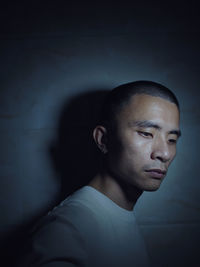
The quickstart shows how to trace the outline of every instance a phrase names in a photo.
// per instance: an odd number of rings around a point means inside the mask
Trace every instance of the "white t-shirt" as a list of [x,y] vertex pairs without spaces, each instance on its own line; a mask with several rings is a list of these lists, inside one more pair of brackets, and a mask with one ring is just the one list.
[[58,206],[53,209],[43,220],[33,238],[33,248],[31,258],[32,266],[64,267],[75,266],[100,267],[109,267],[113,266],[118,267],[142,267],[149,266],[148,259],[143,239],[138,228],[133,211],[126,210],[120,207],[106,196],[92,187],[88,186],[84,186],[66,199]]

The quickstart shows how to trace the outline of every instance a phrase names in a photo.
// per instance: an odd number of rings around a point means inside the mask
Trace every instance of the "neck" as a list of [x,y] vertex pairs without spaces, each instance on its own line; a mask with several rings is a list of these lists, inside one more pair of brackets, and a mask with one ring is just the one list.
[[143,191],[133,186],[123,184],[123,183],[118,181],[109,174],[107,173],[99,173],[93,178],[89,184],[91,186],[97,190],[104,194],[114,202],[121,207],[127,210],[133,210],[138,198],[139,198]]

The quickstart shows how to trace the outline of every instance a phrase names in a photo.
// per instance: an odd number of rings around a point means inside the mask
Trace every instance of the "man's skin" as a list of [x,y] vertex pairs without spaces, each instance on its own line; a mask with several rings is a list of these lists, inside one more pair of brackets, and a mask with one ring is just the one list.
[[144,191],[154,191],[158,189],[166,174],[168,167],[173,160],[176,154],[176,144],[180,134],[179,125],[180,115],[177,106],[173,103],[165,99],[145,94],[138,94],[133,96],[127,104],[122,109],[117,116],[117,124],[116,131],[110,137],[106,128],[100,125],[95,128],[93,134],[94,139],[98,147],[105,155],[105,168],[93,178],[89,185],[100,191],[121,207],[128,210],[132,210],[137,200]]

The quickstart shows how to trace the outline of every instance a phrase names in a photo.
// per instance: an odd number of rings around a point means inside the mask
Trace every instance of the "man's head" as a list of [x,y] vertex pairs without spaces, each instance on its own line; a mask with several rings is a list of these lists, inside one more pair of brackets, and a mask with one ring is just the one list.
[[98,146],[105,155],[105,159],[107,171],[117,180],[130,186],[136,187],[142,190],[152,191],[158,189],[170,164],[174,158],[176,153],[176,142],[180,134],[179,125],[179,104],[174,94],[167,88],[157,83],[146,81],[140,81],[122,85],[112,90],[109,94],[104,106],[100,125],[95,128],[93,136]]
[[116,119],[121,109],[125,106],[126,106],[129,101],[134,95],[139,94],[146,94],[152,96],[160,97],[173,103],[177,105],[178,111],[179,109],[179,104],[177,99],[173,92],[166,87],[158,83],[157,83],[150,81],[135,81],[137,82],[132,82],[120,85],[109,92],[103,106],[100,120],[100,124],[104,125],[107,129],[108,130],[114,130],[116,125]]

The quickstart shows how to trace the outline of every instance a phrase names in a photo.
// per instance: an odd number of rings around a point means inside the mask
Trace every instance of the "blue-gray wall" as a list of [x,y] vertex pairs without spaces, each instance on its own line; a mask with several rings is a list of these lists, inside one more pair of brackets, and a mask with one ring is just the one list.
[[26,241],[26,234],[37,218],[44,214],[72,189],[71,186],[80,174],[81,179],[92,176],[92,155],[93,149],[90,143],[90,130],[95,122],[95,116],[105,91],[125,82],[142,79],[147,79],[163,83],[177,93],[181,106],[181,127],[183,134],[179,143],[177,157],[172,165],[167,177],[158,191],[153,193],[144,192],[136,207],[136,214],[154,267],[200,266],[199,253],[200,223],[199,165],[200,95],[199,91],[200,49],[198,9],[191,0],[190,5],[167,3],[160,6],[145,3],[129,5],[124,1],[123,5],[98,3],[92,5],[76,2],[70,5],[68,1],[49,3],[47,7],[36,1],[21,5],[14,3],[0,10],[1,17],[0,46],[0,78],[0,145],[1,150],[0,159],[0,230],[3,253],[8,266],[15,266]]

